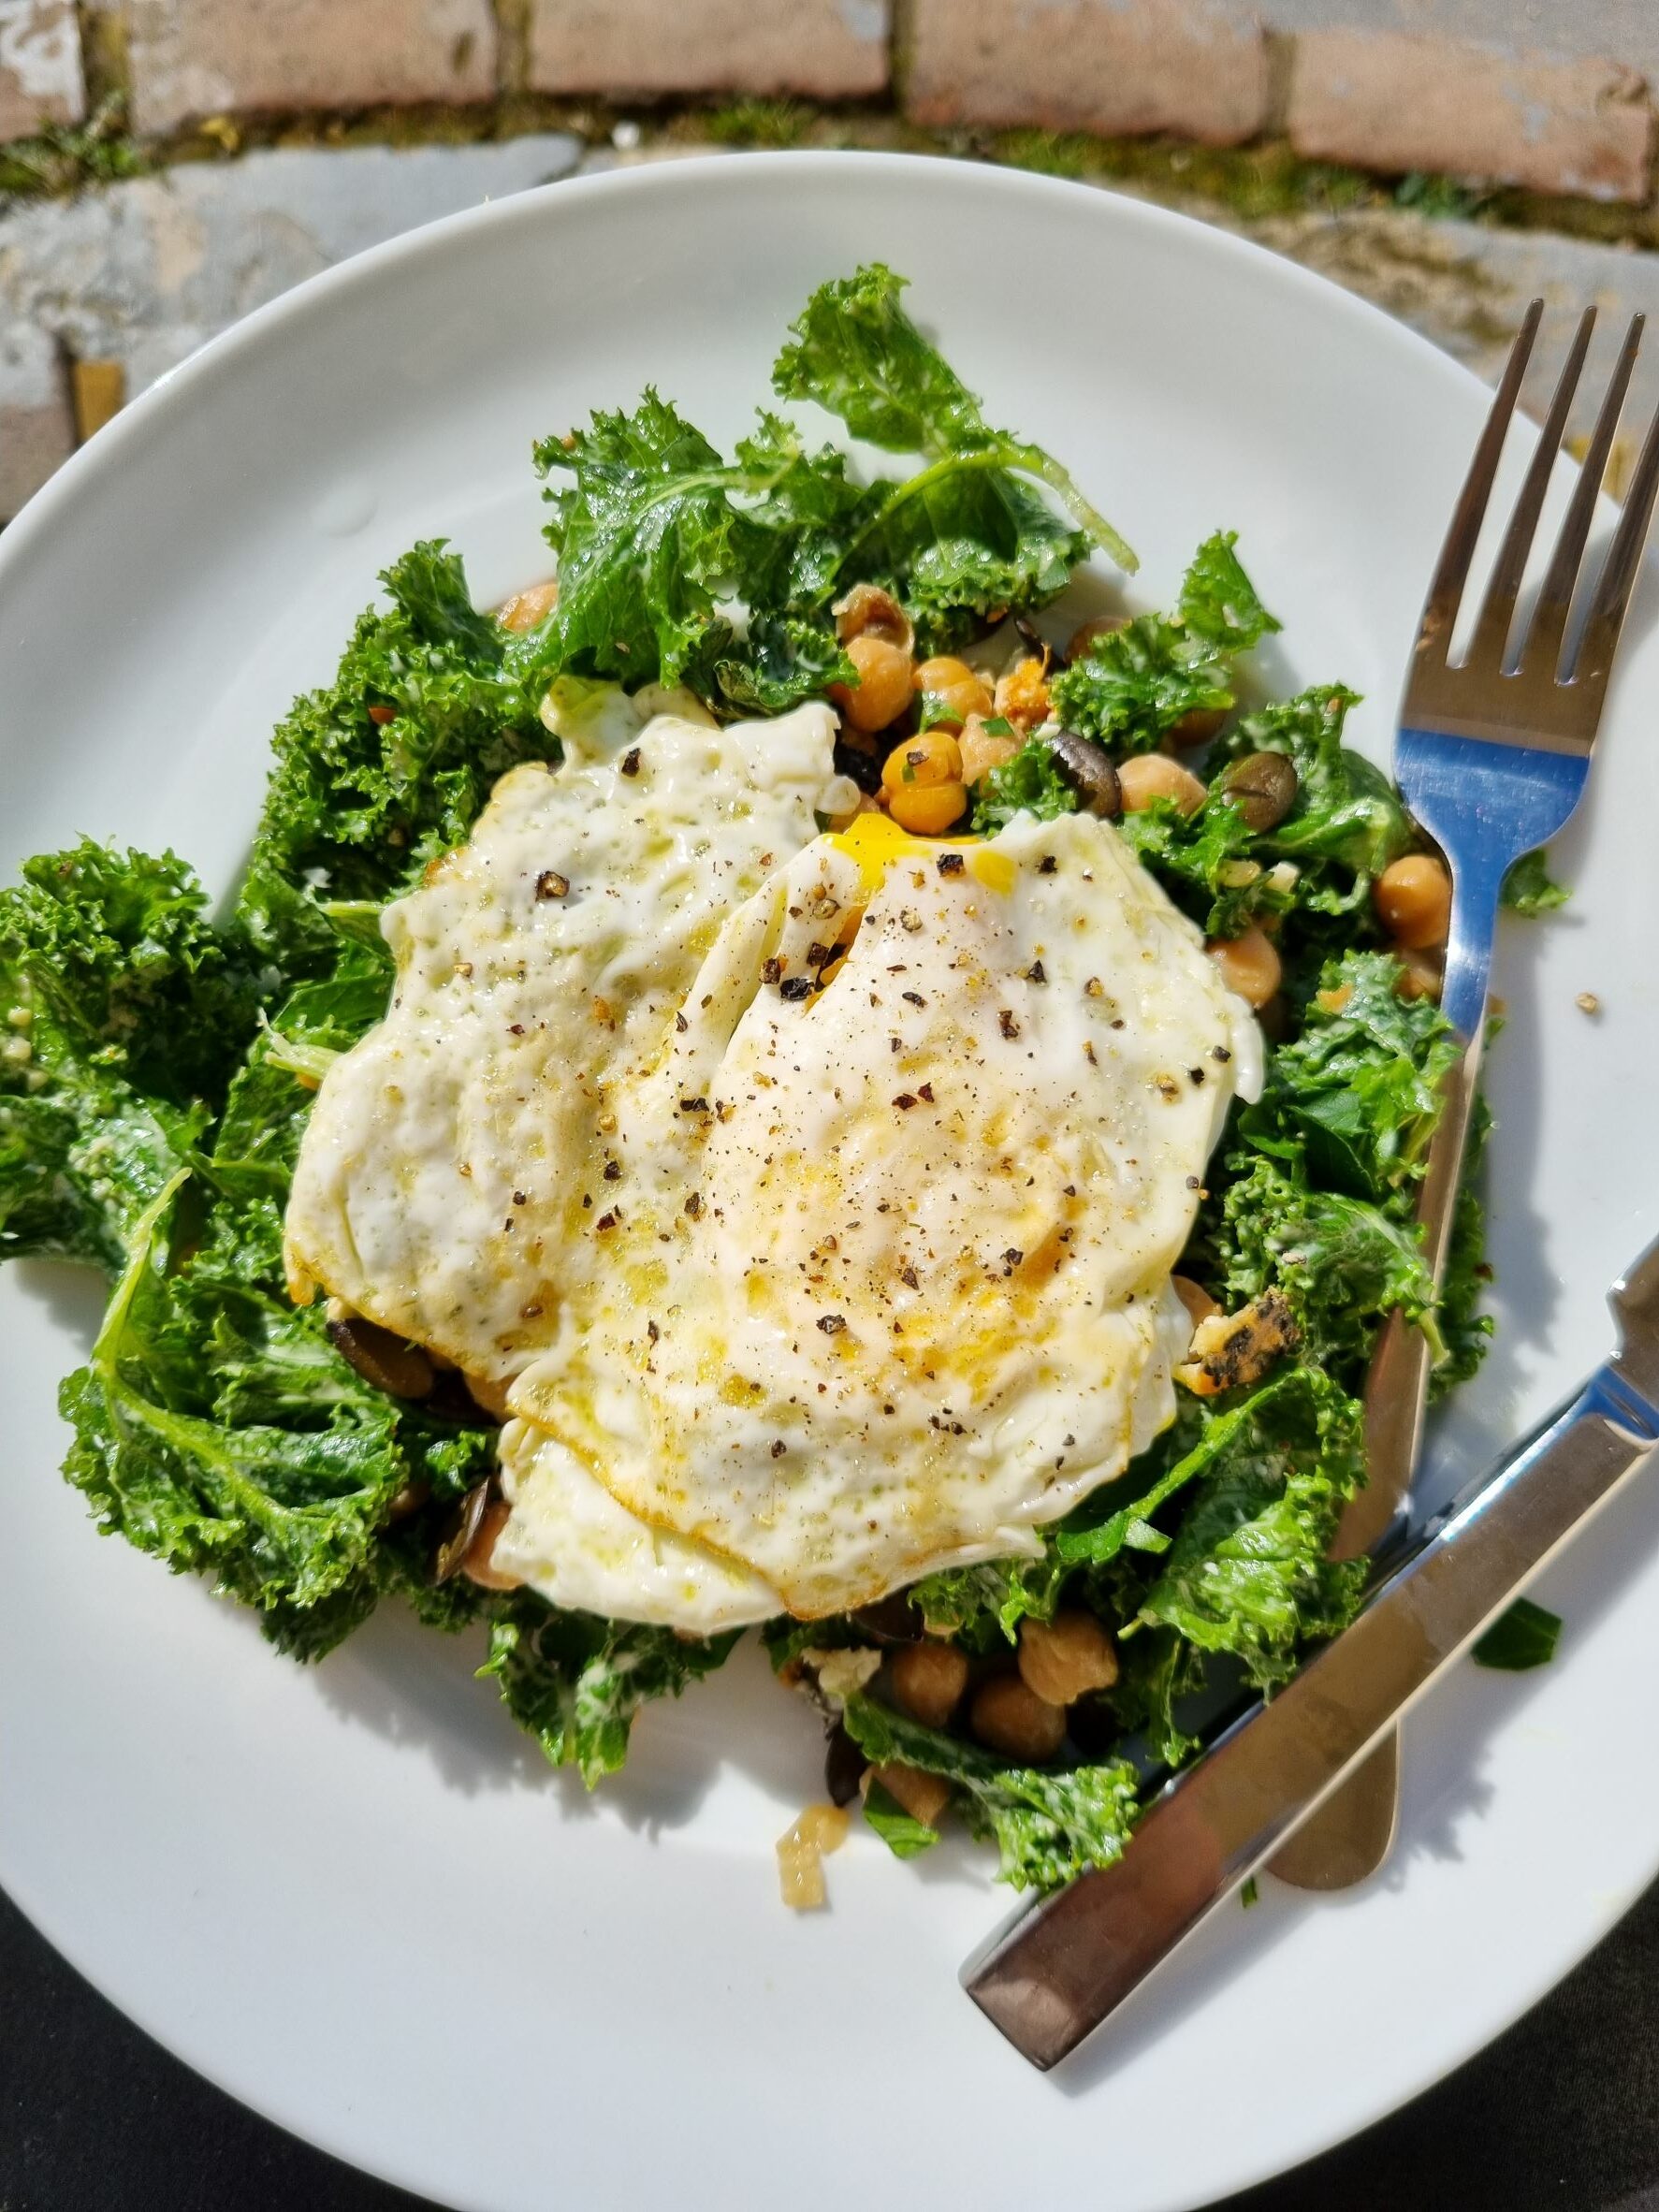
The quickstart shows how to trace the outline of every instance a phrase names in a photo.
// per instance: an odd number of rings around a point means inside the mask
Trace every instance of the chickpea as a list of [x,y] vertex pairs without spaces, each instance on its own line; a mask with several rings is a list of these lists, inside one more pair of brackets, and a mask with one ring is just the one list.
[[1045,1762],[1055,1756],[1064,1739],[1066,1724],[1064,1709],[1037,1695],[1018,1674],[994,1676],[981,1684],[972,1700],[969,1718],[973,1732],[985,1745],[1008,1757],[1033,1764]]
[[505,1499],[494,1498],[486,1506],[460,1569],[473,1582],[488,1589],[504,1591],[518,1588],[520,1579],[496,1567],[493,1562],[494,1550],[509,1518],[510,1509]]
[[995,694],[996,713],[1026,731],[1046,720],[1050,707],[1045,660],[1027,656],[997,680]]
[[997,734],[987,729],[983,717],[976,713],[968,716],[962,727],[959,742],[963,782],[971,789],[991,770],[1002,764],[1020,749],[1019,737]]
[[500,1422],[508,1419],[507,1400],[511,1386],[511,1380],[498,1380],[476,1375],[464,1373],[462,1378],[469,1394],[479,1408]]
[[898,1763],[879,1765],[867,1770],[872,1781],[879,1783],[910,1816],[929,1827],[937,1827],[951,1797],[950,1784],[941,1777]]
[[925,1725],[938,1729],[947,1726],[967,1687],[968,1665],[966,1655],[951,1644],[930,1639],[895,1650],[890,1661],[893,1694],[902,1709]]
[[910,654],[901,646],[870,633],[851,638],[845,649],[860,679],[856,687],[836,684],[830,690],[845,719],[856,730],[870,734],[889,726],[907,706],[911,695],[911,662]]
[[1400,947],[1417,952],[1444,946],[1448,936],[1453,890],[1449,874],[1442,861],[1426,853],[1404,857],[1385,868],[1374,886],[1373,898],[1377,915]]
[[1222,1311],[1219,1302],[1198,1284],[1177,1273],[1171,1277],[1171,1287],[1186,1311],[1194,1331],[1205,1320]]
[[939,692],[955,684],[979,680],[966,662],[955,656],[935,656],[920,663],[913,671],[913,685],[918,692]]
[[1027,1689],[1049,1705],[1065,1707],[1089,1692],[1109,1687],[1118,1679],[1118,1660],[1111,1637],[1094,1616],[1079,1608],[1061,1609],[1049,1623],[1028,1618],[1021,1623],[1018,1661],[1020,1676]]
[[1117,773],[1124,810],[1140,811],[1157,799],[1171,799],[1184,815],[1191,816],[1204,803],[1206,786],[1188,770],[1164,755],[1152,753],[1134,756],[1118,764]]
[[1086,620],[1074,631],[1068,644],[1067,656],[1070,662],[1085,658],[1098,639],[1127,628],[1130,618],[1123,615],[1103,615]]
[[1283,968],[1276,950],[1262,929],[1252,927],[1236,939],[1208,940],[1206,950],[1220,970],[1225,984],[1258,1011],[1272,1001],[1278,989]]
[[993,711],[993,695],[988,686],[981,678],[971,677],[929,695],[931,711],[935,725],[961,729],[971,715],[989,716]]
[[909,787],[922,787],[965,780],[962,755],[955,737],[940,728],[932,727],[904,740],[889,753],[883,766],[882,782],[889,794]]
[[1397,951],[1404,971],[1396,987],[1399,996],[1405,1000],[1423,997],[1438,1003],[1444,984],[1444,962],[1440,953],[1406,948]]
[[556,577],[510,597],[497,611],[497,618],[502,627],[517,633],[523,633],[534,629],[545,620],[557,603],[560,587]]
[[1168,741],[1175,748],[1185,749],[1196,748],[1210,741],[1216,735],[1226,721],[1229,708],[1193,709],[1166,732]]
[[956,824],[968,808],[968,792],[961,780],[936,784],[905,786],[888,794],[888,812],[900,827],[916,836],[939,836]]
[[900,646],[908,655],[913,648],[913,629],[902,607],[884,589],[867,583],[860,583],[833,607],[838,640],[844,644],[860,635],[871,635]]

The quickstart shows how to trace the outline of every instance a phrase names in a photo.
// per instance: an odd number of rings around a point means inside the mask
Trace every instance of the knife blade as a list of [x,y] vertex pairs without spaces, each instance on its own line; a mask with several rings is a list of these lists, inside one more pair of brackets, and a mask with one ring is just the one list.
[[1659,1443],[1659,1241],[1615,1285],[1609,1298],[1619,1334],[1614,1353],[1564,1405],[1455,1498],[1376,1586],[1352,1625],[1311,1658],[1273,1701],[1252,1707],[1148,1805],[1119,1861],[1030,1906],[963,1965],[963,1986],[994,2024],[1039,2069],[1053,2068],[1127,2000],[1217,1905],[1259,1869],[1572,1536],[1632,1478]]

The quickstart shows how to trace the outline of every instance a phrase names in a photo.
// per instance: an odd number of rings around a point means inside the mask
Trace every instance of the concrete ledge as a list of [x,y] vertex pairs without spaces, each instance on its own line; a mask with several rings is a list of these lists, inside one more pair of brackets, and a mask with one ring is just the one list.
[[1216,10],[1199,0],[914,0],[907,107],[913,120],[928,124],[1027,125],[1113,135],[1171,131],[1207,144],[1235,144],[1256,136],[1268,119],[1269,80],[1266,41],[1257,22]]
[[19,320],[0,320],[0,522],[10,519],[74,450],[77,441],[67,380],[59,349],[45,328]]
[[1654,120],[1640,76],[1612,62],[1508,55],[1449,40],[1370,31],[1329,30],[1305,33],[1295,44],[1288,119],[1289,136],[1299,153],[1388,171],[1429,170],[1502,181],[1544,191],[1640,203],[1648,195]]
[[70,124],[81,120],[86,109],[79,27],[72,0],[0,0],[0,141],[30,135],[50,124]]
[[889,73],[889,0],[534,0],[530,31],[529,82],[532,90],[555,94],[657,96],[686,92],[793,93],[827,99],[873,96],[886,90]]
[[499,36],[489,0],[131,0],[128,38],[132,126],[141,134],[159,133],[190,120],[234,110],[329,109],[423,101],[470,103],[494,96]]

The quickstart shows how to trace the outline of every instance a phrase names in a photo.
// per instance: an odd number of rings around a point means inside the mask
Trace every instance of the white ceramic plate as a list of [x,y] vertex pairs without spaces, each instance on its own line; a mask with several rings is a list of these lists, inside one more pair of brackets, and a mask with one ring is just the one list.
[[[1223,1925],[1057,2078],[1029,2073],[959,1993],[956,1965],[1007,1908],[978,1859],[946,1849],[907,1869],[862,1834],[829,1867],[833,1910],[795,1918],[779,1905],[772,1842],[820,1782],[814,1726],[752,1654],[680,1705],[646,1714],[627,1775],[594,1797],[544,1768],[454,1646],[388,1614],[312,1673],[270,1657],[248,1620],[93,1530],[53,1470],[63,1448],[52,1388],[87,1336],[94,1301],[67,1270],[15,1268],[1,1291],[9,1577],[0,1614],[0,1878],[48,1936],[138,2022],[237,2096],[344,2158],[464,2208],[837,2205],[871,2176],[965,2207],[1110,2196],[1118,2212],[1198,2205],[1307,2157],[1410,2096],[1496,2032],[1583,1954],[1659,1867],[1659,1768],[1643,1754],[1659,1569],[1659,1484],[1637,1488],[1546,1584],[1567,1623],[1558,1664],[1522,1680],[1464,1669],[1409,1731],[1403,1844],[1382,1879],[1328,1904],[1277,1890]],[[544,572],[530,442],[654,381],[726,442],[761,398],[783,327],[815,284],[880,249],[995,418],[1061,454],[1142,552],[1147,602],[1162,601],[1200,536],[1228,524],[1285,627],[1274,678],[1342,677],[1370,695],[1358,729],[1380,752],[1424,580],[1486,403],[1473,379],[1375,313],[1291,267],[1165,212],[1054,182],[953,165],[835,154],[711,161],[557,186],[438,225],[304,285],[210,348],[121,417],[0,540],[0,866],[86,831],[179,849],[227,885],[257,806],[268,730],[296,689],[325,679],[378,567],[418,535],[450,533],[486,601]],[[1659,691],[1659,644],[1643,634],[1629,648],[1589,805],[1558,853],[1577,894],[1568,919],[1506,932],[1499,967],[1511,1025],[1492,1061],[1499,1346],[1442,1442],[1437,1478],[1484,1454],[1564,1391],[1604,1349],[1603,1286],[1659,1223],[1648,1129],[1659,1054],[1659,973],[1652,958],[1659,758],[1639,703]]]

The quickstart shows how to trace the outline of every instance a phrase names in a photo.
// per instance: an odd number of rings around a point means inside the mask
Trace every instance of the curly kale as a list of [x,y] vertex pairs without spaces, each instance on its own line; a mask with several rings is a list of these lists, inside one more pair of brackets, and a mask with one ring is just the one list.
[[1237,533],[1216,533],[1201,546],[1184,579],[1177,609],[1171,616],[1146,614],[1094,637],[1084,654],[1056,676],[1050,689],[1054,711],[1066,726],[1123,753],[1155,749],[1166,733],[1194,714],[1223,713],[1236,704],[1230,677],[1231,661],[1280,626],[1261,604],[1233,550]]
[[553,1608],[531,1591],[519,1590],[501,1602],[491,1621],[489,1656],[483,1672],[496,1680],[504,1704],[522,1726],[536,1738],[550,1764],[575,1766],[589,1787],[624,1764],[633,1720],[642,1705],[664,1695],[678,1696],[685,1687],[721,1666],[737,1640],[737,1631],[707,1638],[684,1638],[670,1629],[606,1620]]
[[[953,1783],[953,1799],[974,1837],[995,1841],[999,1853],[999,1878],[1018,1887],[1054,1888],[1089,1869],[1112,1865],[1122,1854],[1139,1801],[1139,1778],[1135,1768],[1125,1760],[1054,1770],[1019,1767],[905,1717],[862,1694],[847,1700],[842,1719],[848,1732],[875,1766],[895,1763],[939,1775]],[[906,1830],[901,1841],[914,1846],[926,1838]]]

